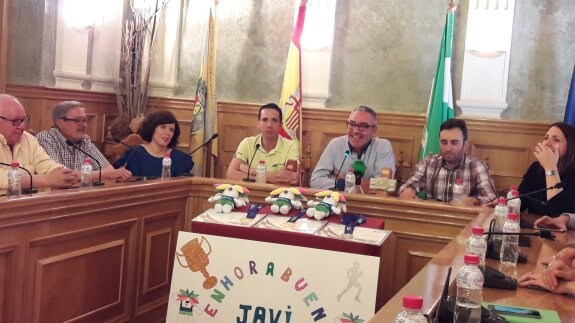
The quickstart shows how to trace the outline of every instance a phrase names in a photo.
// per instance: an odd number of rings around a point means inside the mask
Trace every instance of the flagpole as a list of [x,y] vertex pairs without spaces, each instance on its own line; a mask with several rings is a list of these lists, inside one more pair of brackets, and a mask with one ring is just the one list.
[[426,116],[426,123],[423,130],[419,158],[420,161],[430,153],[439,154],[439,141],[438,137],[440,126],[445,120],[455,117],[453,102],[453,96],[451,78],[451,61],[452,45],[454,26],[454,13],[457,7],[456,3],[452,0],[447,7],[445,22],[438,60],[434,77],[432,83]]

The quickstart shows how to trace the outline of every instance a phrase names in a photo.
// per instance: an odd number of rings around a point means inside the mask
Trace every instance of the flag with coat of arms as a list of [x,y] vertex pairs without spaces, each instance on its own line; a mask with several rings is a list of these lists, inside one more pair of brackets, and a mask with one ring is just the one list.
[[279,134],[286,138],[297,141],[301,150],[302,122],[302,98],[301,75],[301,36],[303,31],[305,18],[306,6],[306,0],[301,0],[297,17],[290,44],[284,77],[283,85],[279,105],[282,110],[283,118],[283,126]]

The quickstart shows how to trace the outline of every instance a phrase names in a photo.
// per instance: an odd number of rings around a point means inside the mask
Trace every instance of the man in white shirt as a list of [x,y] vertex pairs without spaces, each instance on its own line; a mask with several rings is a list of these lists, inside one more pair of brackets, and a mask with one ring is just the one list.
[[[0,94],[0,162],[7,164],[14,162],[18,162],[20,166],[26,168],[32,175],[32,184],[34,188],[49,187],[67,188],[72,186],[77,183],[78,177],[72,170],[67,168],[50,158],[39,144],[35,137],[24,130],[29,120],[23,106],[15,97],[5,94]],[[7,174],[9,167],[4,166],[0,166],[0,191],[6,189],[8,185]],[[30,179],[27,173],[23,171],[22,176],[22,188],[29,188],[30,183]]]

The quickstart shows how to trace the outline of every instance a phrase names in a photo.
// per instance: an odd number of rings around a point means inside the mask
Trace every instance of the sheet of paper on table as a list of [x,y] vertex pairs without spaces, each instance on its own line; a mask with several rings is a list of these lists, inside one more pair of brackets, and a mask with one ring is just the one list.
[[252,219],[247,218],[246,212],[241,212],[219,213],[212,209],[210,209],[195,217],[192,221],[230,225],[236,226],[251,227],[257,223],[266,216],[263,214],[258,214]]
[[325,220],[317,220],[308,218],[304,216],[293,223],[286,221],[291,218],[287,216],[282,216],[271,214],[269,214],[261,221],[256,224],[255,227],[262,228],[279,230],[295,232],[307,234],[314,234],[320,230],[328,222]]
[[381,245],[385,239],[392,231],[356,226],[354,229],[353,234],[351,238],[344,238],[344,233],[345,227],[343,224],[333,223],[329,223],[319,231],[316,235],[332,238],[373,245]]

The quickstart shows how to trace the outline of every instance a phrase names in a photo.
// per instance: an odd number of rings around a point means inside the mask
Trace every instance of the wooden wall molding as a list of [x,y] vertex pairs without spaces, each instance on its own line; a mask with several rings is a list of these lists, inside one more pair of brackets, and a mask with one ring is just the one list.
[[[518,184],[522,176],[534,159],[532,149],[544,136],[551,122],[516,121],[464,118],[468,126],[470,154],[487,163],[497,188],[501,190],[508,189],[511,184]],[[397,177],[401,182],[409,177],[418,160],[423,127],[425,123],[425,115],[389,112],[378,112],[378,136],[388,139],[392,144],[396,159]],[[303,108],[303,116],[302,164],[305,172],[303,186],[309,182],[309,177],[329,140],[346,133],[345,123],[350,110]],[[225,145],[220,145],[219,160],[216,166],[216,177],[223,177],[239,143],[246,136],[255,135],[259,105],[242,103],[220,102],[218,106],[218,119],[221,138],[225,138]]]

